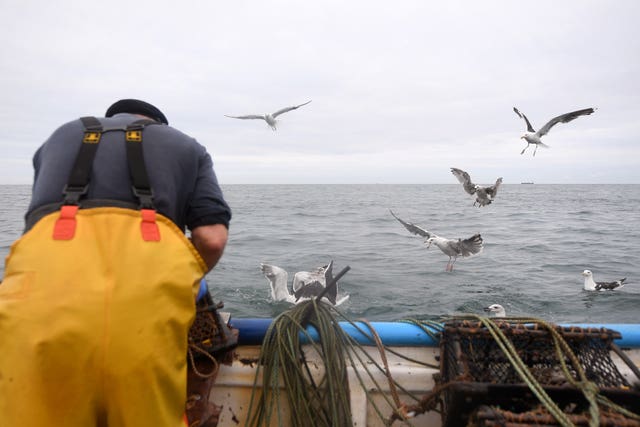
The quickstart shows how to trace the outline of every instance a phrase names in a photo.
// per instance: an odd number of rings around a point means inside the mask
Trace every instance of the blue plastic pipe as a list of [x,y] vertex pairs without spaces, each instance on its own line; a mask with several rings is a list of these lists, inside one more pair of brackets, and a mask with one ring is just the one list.
[[[391,346],[438,346],[438,342],[432,338],[419,327],[410,323],[396,322],[370,322],[378,334],[384,345]],[[269,318],[231,318],[230,324],[239,330],[239,345],[257,345],[261,344],[267,331],[273,320]],[[591,327],[596,328],[606,328],[620,332],[622,338],[615,341],[620,348],[640,348],[640,324],[561,324],[561,326],[577,326],[583,328]],[[368,329],[364,323],[355,322],[358,328],[347,322],[340,322],[341,327],[353,338],[362,345],[375,345],[367,333]],[[310,327],[306,330],[314,340],[320,338],[314,328]],[[438,331],[432,329],[434,333]]]

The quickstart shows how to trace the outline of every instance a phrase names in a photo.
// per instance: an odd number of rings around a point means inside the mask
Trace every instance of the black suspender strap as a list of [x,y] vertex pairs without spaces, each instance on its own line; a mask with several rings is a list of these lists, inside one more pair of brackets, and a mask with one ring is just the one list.
[[79,208],[79,199],[86,194],[91,176],[92,166],[102,134],[103,128],[99,120],[94,117],[82,117],[81,120],[85,128],[81,146],[77,155],[68,180],[63,190],[64,200],[60,211],[60,215],[55,224],[52,236],[54,240],[70,240],[74,237],[76,225],[76,214]]
[[[81,117],[85,130],[81,146],[76,158],[68,182],[63,191],[64,201],[60,211],[60,215],[54,227],[53,234],[53,240],[69,240],[74,238],[76,224],[76,214],[79,208],[79,200],[86,194],[91,176],[92,167],[96,154],[99,141],[104,130],[99,120],[94,117]],[[133,192],[139,201],[142,220],[141,225],[142,238],[146,241],[160,241],[160,234],[156,219],[156,213],[153,202],[153,194],[148,177],[142,149],[142,138],[143,130],[146,125],[159,123],[153,120],[143,119],[134,122],[127,126],[125,130],[126,151]]]
[[77,155],[66,186],[63,190],[65,205],[78,205],[79,199],[86,194],[91,176],[92,166],[101,136],[103,128],[99,120],[94,117],[82,117],[81,120],[85,128],[82,144]]
[[143,130],[146,125],[153,124],[158,124],[158,122],[148,119],[140,119],[128,125],[125,131],[126,148],[129,170],[132,183],[132,189],[134,194],[139,200],[141,209],[154,209],[153,198],[153,193],[149,181],[143,154],[142,140]]

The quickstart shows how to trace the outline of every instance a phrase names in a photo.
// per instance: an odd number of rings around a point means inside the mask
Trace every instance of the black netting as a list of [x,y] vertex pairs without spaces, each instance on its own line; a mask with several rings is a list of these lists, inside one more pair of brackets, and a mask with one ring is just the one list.
[[[444,360],[442,373],[444,382],[456,379],[465,381],[516,384],[523,382],[514,367],[486,328],[476,321],[461,320],[447,323],[441,341],[441,356]],[[605,329],[588,329],[556,327],[576,356],[588,379],[600,387],[628,387],[629,385],[616,367],[610,355],[611,344],[615,338],[620,336],[617,332]],[[518,355],[541,385],[559,385],[568,383],[562,368],[550,333],[536,325],[510,324],[506,322],[499,322],[500,329],[511,341]],[[567,357],[563,355],[566,366],[574,379],[578,379],[574,366]]]
[[[472,425],[519,425],[556,425],[545,411],[540,409],[540,402],[523,379],[486,327],[479,320],[455,319],[445,323],[440,342],[440,384],[447,384],[442,401],[443,426]],[[589,403],[580,388],[575,386],[565,375],[559,357],[563,358],[571,379],[580,380],[577,370],[565,352],[558,353],[550,331],[538,323],[524,324],[506,320],[494,322],[510,341],[518,356],[552,400],[565,412],[581,422],[589,419]],[[600,395],[605,396],[628,410],[638,413],[640,409],[640,393],[630,387],[627,381],[617,368],[611,356],[612,342],[621,336],[618,332],[606,329],[553,326],[570,348],[588,380],[598,386]],[[601,425],[623,425],[636,426],[635,420],[601,408]],[[493,408],[478,413],[478,407]],[[469,424],[472,414],[476,422]]]

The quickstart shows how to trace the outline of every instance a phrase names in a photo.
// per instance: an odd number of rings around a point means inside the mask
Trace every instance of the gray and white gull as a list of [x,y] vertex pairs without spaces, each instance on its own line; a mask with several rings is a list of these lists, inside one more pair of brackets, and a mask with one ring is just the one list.
[[491,317],[502,318],[506,317],[506,312],[503,306],[499,304],[493,304],[491,305],[483,308],[484,311],[488,313]]
[[260,119],[265,121],[270,127],[273,131],[277,131],[277,122],[276,117],[284,113],[297,109],[302,106],[309,104],[312,101],[310,100],[305,103],[288,107],[283,108],[273,113],[268,113],[260,115],[255,114],[251,115],[234,116],[226,115],[225,116],[230,118],[241,119]]
[[523,154],[530,144],[536,145],[532,156],[535,156],[538,146],[549,148],[549,146],[541,142],[541,137],[547,134],[553,126],[559,123],[567,123],[583,115],[589,115],[596,111],[592,108],[583,109],[563,114],[553,118],[547,122],[544,126],[537,131],[535,131],[533,127],[525,115],[519,111],[516,107],[513,107],[514,112],[521,118],[525,120],[528,132],[521,136],[521,139],[525,139],[527,146],[520,152]]
[[624,282],[626,281],[626,277],[621,279],[609,282],[598,282],[594,281],[593,277],[593,273],[589,270],[585,270],[581,273],[584,278],[584,290],[591,291],[600,291],[620,289],[624,286]]
[[[288,275],[287,271],[280,267],[273,265],[261,263],[261,271],[269,282],[270,286],[272,299],[275,301],[284,301],[295,304],[317,297],[325,290],[327,284],[333,280],[333,274],[332,272],[333,260],[329,264],[318,268],[310,272],[306,271],[301,271],[294,274],[292,285],[292,293],[289,289],[288,282]],[[323,300],[335,306],[340,305],[349,299],[349,294],[338,294],[338,283],[324,295]]]
[[498,190],[502,183],[502,177],[498,178],[493,186],[482,186],[472,183],[470,176],[467,172],[457,168],[451,168],[452,173],[463,186],[464,190],[470,195],[475,197],[474,206],[478,205],[480,207],[485,206],[492,203],[497,194]]
[[466,239],[450,239],[439,236],[412,223],[406,222],[397,216],[390,210],[391,213],[409,232],[427,238],[424,242],[428,248],[434,243],[444,254],[449,256],[448,262],[444,271],[453,271],[454,264],[459,256],[468,257],[478,254],[483,250],[483,240],[480,234],[478,233]]

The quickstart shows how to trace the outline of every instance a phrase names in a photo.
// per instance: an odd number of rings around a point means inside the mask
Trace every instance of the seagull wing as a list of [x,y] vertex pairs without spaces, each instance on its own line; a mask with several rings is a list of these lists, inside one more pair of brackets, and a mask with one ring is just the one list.
[[317,277],[315,277],[313,273],[305,271],[301,271],[295,273],[293,278],[292,287],[294,293],[301,289],[303,287],[312,282],[317,281]]
[[282,114],[296,109],[302,106],[309,104],[312,101],[310,100],[300,105],[299,105],[287,107],[281,109],[273,113],[272,112],[272,117],[274,117],[274,118]]
[[289,274],[285,270],[277,266],[261,263],[261,269],[262,273],[269,279],[274,278],[284,278],[285,283]]
[[485,188],[485,192],[492,198],[494,198],[497,194],[498,190],[502,183],[503,178],[501,177],[496,180],[496,181],[494,185]]
[[[332,304],[336,305],[337,296],[338,290],[338,284],[336,281],[335,285],[328,290],[325,296]],[[334,278],[332,270],[333,261],[330,261],[324,272],[325,276],[325,286],[329,284]]]
[[251,115],[235,116],[225,115],[225,117],[233,118],[238,119],[260,119],[265,120],[265,117],[261,115]]
[[261,263],[261,270],[263,274],[269,282],[273,300],[277,301],[282,300],[286,300],[289,294],[287,285],[288,277],[288,273],[283,269],[277,266]]
[[312,281],[314,282],[307,283],[294,292],[295,298],[297,302],[300,298],[313,298],[317,297],[320,293],[324,291],[325,287],[323,284],[317,281]]
[[555,125],[559,123],[567,123],[583,115],[589,115],[594,112],[594,108],[588,108],[586,109],[579,110],[572,112],[563,114],[559,116],[555,117],[547,122],[538,132],[539,136],[542,136],[548,133],[551,128]]
[[530,132],[535,132],[534,128],[532,126],[527,118],[524,114],[519,112],[519,110],[515,107],[512,108],[519,117],[524,119],[527,125],[527,130]]
[[325,281],[325,285],[330,283],[333,279],[333,277],[334,277],[332,272],[333,260],[331,260],[329,264],[325,267],[324,272]]
[[596,282],[596,290],[612,290],[623,287],[624,285],[624,281],[627,279],[625,278],[619,280],[611,282]]
[[408,223],[404,221],[398,217],[390,210],[391,213],[410,233],[415,234],[427,238],[431,237],[434,234],[425,230],[418,226],[411,223]]
[[480,234],[478,233],[464,240],[460,239],[454,243],[456,247],[457,253],[464,257],[472,256],[481,252],[483,248],[483,240]]
[[468,194],[473,195],[476,191],[475,184],[472,182],[468,173],[460,169],[455,168],[451,168],[452,173],[458,180],[462,184],[464,189]]

